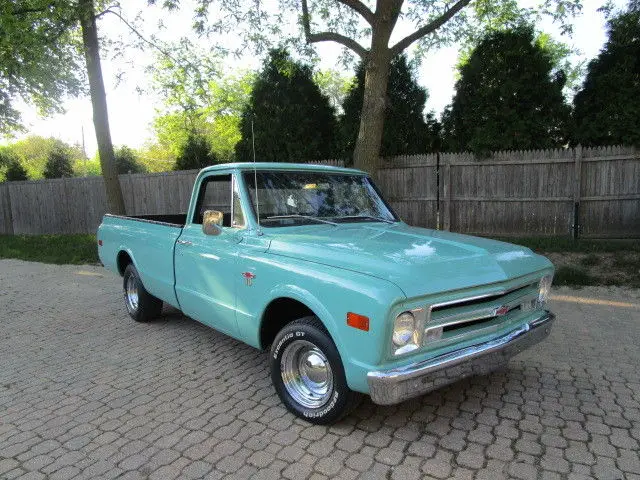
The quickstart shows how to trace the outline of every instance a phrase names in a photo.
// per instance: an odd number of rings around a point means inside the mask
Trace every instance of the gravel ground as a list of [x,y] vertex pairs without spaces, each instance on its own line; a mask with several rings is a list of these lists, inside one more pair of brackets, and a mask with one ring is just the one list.
[[153,478],[385,478],[585,478],[640,478],[640,291],[611,288],[555,289],[551,306],[558,318],[549,340],[513,359],[507,371],[467,380],[395,407],[379,407],[367,400],[347,419],[331,427],[312,426],[292,416],[282,407],[270,383],[265,355],[170,310],[152,324],[136,324],[127,317],[120,292],[120,279],[96,266],[56,266],[2,259],[0,273],[0,478]]

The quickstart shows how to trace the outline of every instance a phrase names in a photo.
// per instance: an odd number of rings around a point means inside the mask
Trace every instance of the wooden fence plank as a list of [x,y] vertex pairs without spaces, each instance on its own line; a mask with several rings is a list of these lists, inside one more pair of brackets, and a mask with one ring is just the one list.
[[13,228],[11,202],[10,204],[9,188],[8,184],[0,184],[0,234],[6,235],[10,235],[14,233]]

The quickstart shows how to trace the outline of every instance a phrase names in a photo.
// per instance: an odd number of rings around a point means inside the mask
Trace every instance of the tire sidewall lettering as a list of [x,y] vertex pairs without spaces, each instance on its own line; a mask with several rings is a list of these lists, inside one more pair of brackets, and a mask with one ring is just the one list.
[[300,338],[305,336],[305,332],[301,331],[294,331],[296,332],[291,332],[282,337],[277,344],[273,354],[273,358],[277,360],[281,349],[290,340],[294,338]]

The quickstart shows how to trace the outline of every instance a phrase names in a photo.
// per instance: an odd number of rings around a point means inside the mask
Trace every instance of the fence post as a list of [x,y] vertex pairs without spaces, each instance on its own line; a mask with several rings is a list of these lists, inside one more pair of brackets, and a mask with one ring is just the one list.
[[450,231],[451,225],[451,155],[446,154],[442,156],[444,169],[441,177],[443,192],[443,200],[440,204],[443,205],[443,230]]
[[5,198],[4,204],[7,208],[7,212],[5,216],[6,223],[5,228],[5,232],[0,232],[9,235],[13,235],[14,233],[12,208],[8,181],[6,184],[0,187],[0,192]]
[[580,230],[580,208],[581,182],[582,174],[581,176],[582,151],[582,147],[579,143],[573,150],[574,156],[574,194],[573,213],[572,236],[574,240],[579,238]]

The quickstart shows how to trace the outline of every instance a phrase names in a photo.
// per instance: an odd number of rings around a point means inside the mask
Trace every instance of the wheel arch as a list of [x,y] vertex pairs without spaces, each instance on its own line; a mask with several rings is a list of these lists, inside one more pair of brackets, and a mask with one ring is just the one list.
[[129,264],[133,264],[137,268],[136,264],[131,253],[128,249],[121,247],[118,252],[116,259],[116,267],[119,274],[123,276],[126,268]]
[[324,306],[312,296],[298,287],[294,287],[274,295],[264,309],[260,318],[259,337],[259,344],[261,349],[267,349],[279,331],[286,325],[299,318],[312,315],[318,318],[339,350],[341,350],[339,340],[333,319]]

